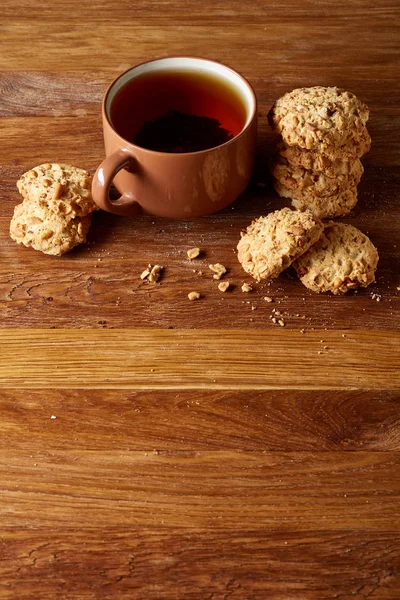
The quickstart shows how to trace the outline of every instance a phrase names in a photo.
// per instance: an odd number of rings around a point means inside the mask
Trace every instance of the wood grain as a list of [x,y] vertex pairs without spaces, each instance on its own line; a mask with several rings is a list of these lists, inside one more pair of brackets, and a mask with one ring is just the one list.
[[88,450],[76,450],[71,446],[66,449],[48,452],[45,448],[34,455],[11,449],[0,452],[0,475],[3,489],[0,499],[3,527],[52,527],[97,529],[99,523],[107,523],[107,527],[177,527],[188,529],[195,527],[233,531],[245,524],[248,529],[302,530],[323,529],[329,523],[329,529],[377,530],[400,531],[400,452],[308,452],[304,453],[209,451],[162,451],[138,452],[130,450],[116,451],[111,448],[105,453]]
[[80,451],[87,449],[100,453],[107,453],[111,447],[115,451],[174,451],[229,450],[250,452],[279,451],[283,452],[312,451],[317,452],[398,451],[400,447],[400,393],[395,391],[316,391],[278,390],[266,391],[176,390],[172,391],[80,390],[4,390],[0,392],[0,414],[2,426],[0,450],[5,451],[10,448],[35,456],[45,448],[50,452],[72,447]]
[[255,330],[250,340],[247,331],[133,330],[116,330],[112,331],[84,330],[77,336],[75,330],[40,330],[2,329],[0,333],[0,387],[39,388],[65,388],[204,389],[397,389],[400,385],[400,356],[397,332],[386,331],[378,332],[355,331],[351,333],[341,331],[325,332],[323,340],[319,332],[271,331],[268,336]]
[[[312,2],[307,2],[310,11],[304,10],[300,20],[285,4],[284,13],[288,17],[282,20],[282,7],[275,5],[275,10],[266,10],[263,2],[255,2],[263,12],[264,19],[257,15],[240,26],[240,16],[236,15],[234,23],[225,23],[223,15],[215,21],[211,20],[206,25],[190,21],[190,5],[182,9],[181,3],[172,3],[161,22],[135,20],[135,11],[128,11],[125,18],[129,20],[129,26],[121,27],[121,14],[115,19],[110,18],[93,26],[92,15],[86,21],[79,12],[59,22],[56,11],[47,18],[28,22],[26,17],[10,15],[5,27],[6,35],[2,42],[3,50],[0,66],[2,70],[26,69],[26,43],[34,41],[38,52],[30,56],[29,65],[32,70],[54,69],[64,70],[80,68],[113,69],[117,66],[139,62],[155,56],[172,55],[204,55],[228,62],[234,60],[258,70],[263,69],[273,78],[279,78],[281,71],[297,79],[299,66],[308,78],[307,69],[311,67],[314,75],[327,76],[326,59],[329,59],[329,74],[341,82],[345,76],[343,66],[351,67],[353,80],[360,79],[373,68],[385,67],[385,76],[395,78],[398,67],[395,57],[398,40],[399,24],[393,16],[397,11],[395,5],[390,6],[383,0],[383,11],[378,6],[372,17],[370,4],[359,2],[360,10],[354,15],[349,15],[346,2],[337,2],[335,11],[330,4],[325,5],[325,14],[312,10]],[[184,23],[174,21],[177,12],[185,19]],[[318,35],[308,35],[318,23]],[[374,44],[367,43],[369,33],[374,35]],[[8,1],[11,11],[13,5]],[[244,30],[246,34],[243,47]],[[232,53],[232,47],[238,50]],[[64,52],[67,45],[69,52]]]
[[[399,266],[400,119],[399,98],[400,9],[392,0],[339,2],[306,0],[249,1],[146,0],[41,2],[3,0],[0,13],[0,600],[100,599],[283,600],[394,600],[400,596],[399,529],[400,525]],[[15,184],[22,172],[41,162],[65,161],[94,171],[104,155],[99,105],[105,88],[120,71],[149,58],[176,54],[208,56],[240,70],[254,86],[259,102],[259,134],[254,178],[244,195],[224,212],[197,221],[177,222],[141,215],[131,220],[97,213],[87,244],[58,260],[15,245],[7,232],[14,207],[20,200]],[[290,270],[270,285],[255,285],[251,295],[239,291],[245,277],[233,252],[241,231],[252,219],[284,205],[272,189],[267,167],[273,140],[265,115],[277,97],[298,86],[337,85],[350,89],[370,106],[371,152],[364,157],[365,173],[359,189],[359,203],[345,220],[369,234],[381,254],[375,285],[340,298],[309,293]],[[226,264],[233,287],[230,293],[219,293],[207,267],[212,261]],[[147,262],[165,264],[165,274],[159,285],[146,285],[138,278]],[[194,265],[186,259],[186,249],[198,245],[205,253]],[[186,294],[196,288],[204,295],[199,303],[189,303]],[[271,322],[272,310],[283,313],[284,329]]]
[[234,532],[194,528],[189,531],[176,528],[148,529],[113,529],[100,526],[98,531],[65,530],[59,527],[24,530],[5,529],[0,542],[4,560],[0,565],[0,595],[5,600],[15,600],[14,590],[18,588],[20,600],[39,596],[44,600],[53,600],[55,594],[61,598],[115,598],[140,600],[144,597],[172,599],[180,598],[199,599],[199,589],[203,590],[202,598],[242,600],[248,598],[263,600],[267,597],[279,600],[308,598],[314,600],[378,598],[392,600],[399,595],[399,557],[400,537],[397,532],[327,530],[281,532],[261,527],[257,533],[240,527]]

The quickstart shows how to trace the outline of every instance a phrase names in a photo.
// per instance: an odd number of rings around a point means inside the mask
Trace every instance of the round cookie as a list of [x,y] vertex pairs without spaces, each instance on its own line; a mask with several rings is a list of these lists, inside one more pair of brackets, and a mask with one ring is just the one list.
[[15,207],[13,217],[10,224],[10,237],[19,244],[31,247],[46,254],[59,256],[69,251],[77,245],[86,241],[86,236],[90,226],[91,214],[81,217],[73,217],[52,213],[44,208],[37,202],[26,200]]
[[351,289],[359,287],[366,287],[374,281],[376,269],[379,257],[377,250],[367,236],[351,225],[332,222],[328,222],[325,226],[323,233],[317,242],[293,264],[300,279],[305,286],[316,292],[331,292],[336,295],[344,294]]
[[298,88],[284,95],[275,102],[268,115],[271,126],[281,135],[284,142],[290,146],[295,145],[310,150],[315,150],[322,153],[327,151],[334,152],[341,148],[352,148],[362,138],[366,136],[366,125],[369,115],[369,111],[366,105],[359,101],[354,94],[336,87],[328,87],[316,86],[308,88]]
[[310,187],[302,190],[291,190],[278,181],[274,179],[274,187],[278,194],[282,197],[291,199],[291,203],[293,207],[301,211],[310,210],[314,216],[320,219],[331,218],[347,215],[357,203],[357,186],[345,189],[334,195],[322,197],[312,193]]
[[360,160],[353,162],[353,169],[345,175],[339,175],[334,178],[329,177],[323,172],[315,172],[307,170],[301,167],[295,166],[290,163],[283,157],[278,155],[271,164],[271,170],[272,174],[282,185],[291,190],[312,194],[314,196],[326,197],[338,194],[345,189],[357,186],[361,178],[363,171],[363,167]]
[[357,146],[353,146],[357,151],[354,155],[339,152],[335,154],[323,154],[303,149],[296,146],[289,146],[280,139],[277,143],[277,152],[293,165],[315,172],[323,172],[329,177],[335,177],[351,175],[355,170],[359,169],[358,159],[369,150],[371,143],[370,138],[368,134],[368,139],[362,142]]
[[237,246],[238,254],[238,259],[245,271],[251,275],[258,281],[276,277],[311,246],[320,237],[324,225],[308,211],[302,212],[292,210],[288,208],[283,208],[264,217],[260,217],[251,223],[246,232],[242,232],[242,237]]
[[64,214],[73,217],[82,217],[98,209],[92,198],[91,191],[91,178],[90,173],[82,169],[69,165],[53,163],[45,163],[34,168],[23,174],[17,183],[18,190],[25,199],[37,202],[43,207],[60,214]]

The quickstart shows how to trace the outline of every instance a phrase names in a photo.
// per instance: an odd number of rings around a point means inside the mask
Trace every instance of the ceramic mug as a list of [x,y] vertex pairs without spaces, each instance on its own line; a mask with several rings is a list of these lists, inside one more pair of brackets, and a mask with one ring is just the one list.
[[[253,168],[257,123],[257,103],[254,91],[245,78],[230,68],[211,60],[187,57],[170,57],[143,63],[128,70],[115,79],[105,94],[102,107],[103,126],[106,158],[98,168],[94,176],[92,187],[93,198],[98,206],[105,211],[127,216],[136,214],[140,209],[154,215],[173,218],[192,218],[217,212],[231,203],[243,192],[249,182]],[[112,121],[112,107],[118,93],[135,78],[156,72],[169,71],[209,73],[230,87],[240,99],[244,110],[244,119],[242,128],[233,138],[218,146],[194,152],[180,153],[170,153],[146,149],[124,138],[116,129]],[[117,200],[110,200],[109,189],[112,181],[121,195]],[[137,114],[138,123],[143,119]],[[160,89],[160,99],[164,93]]]

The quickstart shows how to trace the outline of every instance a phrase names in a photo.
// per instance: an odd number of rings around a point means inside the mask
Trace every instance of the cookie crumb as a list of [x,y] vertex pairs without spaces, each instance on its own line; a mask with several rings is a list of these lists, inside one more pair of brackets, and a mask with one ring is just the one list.
[[188,250],[187,251],[187,255],[190,260],[192,260],[196,258],[200,255],[200,248],[196,247]]
[[278,322],[279,325],[283,327],[285,326],[285,322],[281,319],[279,319]]
[[252,286],[246,283],[244,283],[241,288],[242,292],[247,293],[251,292],[253,288],[252,287]]
[[200,293],[195,291],[193,291],[188,294],[188,299],[192,301],[200,299]]
[[141,274],[140,277],[143,281],[145,279],[150,275],[150,271],[149,269],[145,269]]
[[221,279],[221,278],[227,271],[227,270],[222,264],[218,263],[214,264],[209,264],[209,266],[210,270],[214,272],[214,276],[213,274],[214,279]]
[[218,289],[222,292],[226,292],[228,289],[230,285],[229,281],[221,281],[218,285]]
[[152,267],[152,268],[150,273],[148,277],[148,280],[155,283],[160,279],[161,273],[164,268],[163,266],[157,264]]
[[273,302],[273,298],[268,296],[265,296],[264,298],[264,302],[265,301],[269,303],[272,303]]
[[55,415],[51,415],[50,419],[51,417],[51,420],[55,420],[57,417]]

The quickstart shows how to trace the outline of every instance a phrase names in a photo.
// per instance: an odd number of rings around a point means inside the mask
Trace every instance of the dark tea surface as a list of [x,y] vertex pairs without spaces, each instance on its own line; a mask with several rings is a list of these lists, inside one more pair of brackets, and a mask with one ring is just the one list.
[[171,71],[144,74],[127,83],[116,95],[111,106],[111,120],[115,129],[123,138],[142,147],[163,152],[193,152],[217,146],[236,136],[243,129],[246,119],[246,110],[242,98],[233,84],[208,72],[183,70]]
[[222,127],[220,123],[217,119],[205,116],[190,115],[176,110],[170,110],[166,114],[144,124],[133,140],[135,144],[147,149],[172,153],[183,153],[200,151],[223,144],[234,137],[233,133]]

